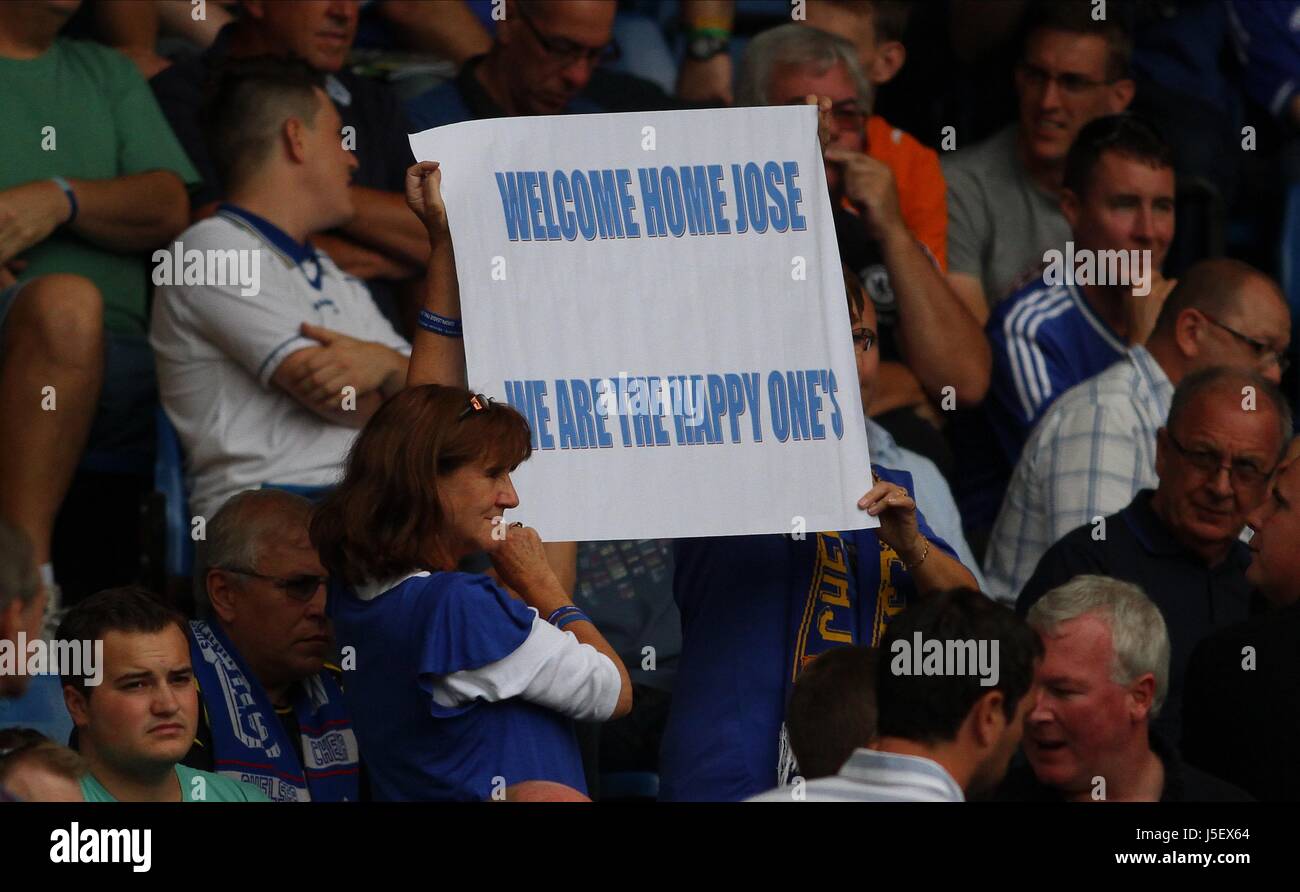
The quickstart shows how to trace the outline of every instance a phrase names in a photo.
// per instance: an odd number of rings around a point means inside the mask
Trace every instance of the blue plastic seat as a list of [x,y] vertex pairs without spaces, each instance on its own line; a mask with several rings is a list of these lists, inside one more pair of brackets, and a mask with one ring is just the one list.
[[167,576],[188,579],[192,572],[194,557],[194,545],[190,533],[188,494],[185,483],[183,453],[177,433],[164,410],[160,406],[156,411],[156,453],[154,471],[154,488],[164,497],[163,516],[165,524],[163,536],[163,566]]

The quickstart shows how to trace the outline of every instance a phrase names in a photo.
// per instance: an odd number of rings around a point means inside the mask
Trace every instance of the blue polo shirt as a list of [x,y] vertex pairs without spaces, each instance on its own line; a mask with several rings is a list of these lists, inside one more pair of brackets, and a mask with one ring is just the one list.
[[434,701],[430,677],[479,668],[507,657],[527,639],[535,614],[485,575],[454,572],[410,576],[366,601],[349,587],[331,582],[328,604],[340,649],[353,648],[355,668],[346,673],[345,700],[352,716],[360,750],[364,751],[375,800],[485,800],[500,788],[528,780],[549,780],[587,792],[573,721],[555,712],[517,697],[493,702],[473,701],[452,708]]
[[[796,631],[791,618],[823,574],[821,534],[810,533],[801,541],[785,535],[738,536],[676,540],[674,593],[682,613],[683,648],[660,760],[660,800],[739,801],[771,789],[777,782],[779,740]],[[848,588],[858,645],[878,643],[893,616],[901,612],[915,591],[912,579],[895,553],[870,529],[836,533],[849,556]],[[872,466],[880,478],[912,490],[910,474]],[[935,547],[955,557],[952,548],[936,536],[918,510],[918,526]]]

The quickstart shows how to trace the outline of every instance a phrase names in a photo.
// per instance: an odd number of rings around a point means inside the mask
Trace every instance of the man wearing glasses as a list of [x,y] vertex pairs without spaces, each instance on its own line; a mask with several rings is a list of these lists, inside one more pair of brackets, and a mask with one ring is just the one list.
[[487,54],[466,61],[458,77],[412,99],[406,110],[416,131],[455,122],[485,118],[599,112],[608,110],[582,94],[597,67],[620,57],[617,44],[611,39],[617,5],[603,0],[510,0],[505,7],[505,18],[498,23],[493,45]]
[[1129,104],[1136,88],[1128,75],[1132,41],[1115,16],[1097,22],[1092,16],[1093,3],[1037,3],[1027,30],[1022,59],[1017,68],[1015,82],[1019,103],[1019,121],[983,142],[945,158],[943,170],[948,186],[948,280],[968,305],[992,307],[1001,301],[1022,273],[1041,262],[1044,251],[1062,246],[1070,237],[1070,229],[1057,204],[1064,180],[1066,154],[1081,129],[1093,119],[1122,112]]
[[958,407],[976,406],[983,397],[989,382],[990,352],[978,319],[947,284],[941,269],[908,225],[901,210],[898,181],[889,166],[870,156],[864,124],[870,113],[874,87],[859,66],[857,50],[846,40],[808,26],[787,24],[760,33],[747,47],[736,89],[739,106],[803,104],[813,95],[824,103],[823,155],[840,257],[862,282],[876,310],[881,383],[866,410],[906,446],[934,460],[942,468],[952,463],[934,408],[952,394]]
[[1141,490],[1156,486],[1155,454],[1158,431],[1167,416],[1174,388],[1186,376],[1215,364],[1255,370],[1276,385],[1287,365],[1286,353],[1291,325],[1285,299],[1272,279],[1240,261],[1220,258],[1201,261],[1188,269],[1166,300],[1147,345],[1134,345],[1123,358],[1097,376],[1066,391],[1034,429],[1017,463],[990,538],[985,560],[991,597],[1013,601],[1048,547],[1076,527],[1120,510]]
[[230,498],[207,524],[207,593],[212,619],[188,624],[191,658],[203,705],[195,741],[183,763],[191,767],[216,772],[258,786],[272,801],[357,801],[360,793],[360,771],[356,739],[342,698],[340,667],[325,662],[335,646],[325,608],[326,574],[307,533],[312,504],[298,495],[276,490],[249,490]]
[[1291,410],[1274,384],[1257,371],[1218,366],[1187,375],[1175,390],[1166,424],[1157,434],[1155,461],[1158,486],[1142,490],[1124,510],[1077,528],[1047,550],[1017,600],[1017,612],[1025,613],[1043,594],[1081,574],[1104,575],[1138,584],[1162,611],[1172,644],[1169,698],[1155,725],[1167,739],[1177,742],[1181,731],[1183,679],[1192,649],[1217,628],[1246,620],[1251,612],[1251,584],[1245,575],[1252,555],[1239,536],[1248,516],[1263,501],[1292,430]]
[[[1269,612],[1207,638],[1194,652],[1188,666],[1184,720],[1184,750],[1189,761],[1240,786],[1262,801],[1295,801],[1300,799],[1300,775],[1295,771],[1294,742],[1300,734],[1300,690],[1294,682],[1300,675],[1300,549],[1300,446],[1300,440],[1293,440],[1282,468],[1276,474],[1269,496],[1250,516],[1252,561],[1246,575],[1270,604]],[[1258,662],[1243,666],[1243,653],[1254,653]]]

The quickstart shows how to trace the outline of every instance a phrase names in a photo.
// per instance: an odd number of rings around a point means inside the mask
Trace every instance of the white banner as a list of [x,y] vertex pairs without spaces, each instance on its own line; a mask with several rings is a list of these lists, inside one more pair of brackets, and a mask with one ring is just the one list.
[[871,484],[867,443],[839,259],[812,106],[481,120],[436,128],[410,137],[416,159],[440,161],[461,291],[470,387],[516,406],[530,422],[535,452],[512,476],[522,504],[509,515],[536,527],[548,540],[602,540],[857,529],[878,524],[855,505]]

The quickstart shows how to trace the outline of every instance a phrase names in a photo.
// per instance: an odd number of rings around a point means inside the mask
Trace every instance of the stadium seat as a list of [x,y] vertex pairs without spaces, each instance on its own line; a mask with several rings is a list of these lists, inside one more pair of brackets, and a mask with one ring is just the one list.
[[160,406],[156,411],[156,453],[154,469],[154,490],[148,510],[150,516],[147,524],[149,543],[146,548],[146,564],[155,580],[164,584],[171,580],[184,580],[187,584],[192,571],[194,556],[194,546],[189,527],[188,492],[185,485],[183,455],[178,436],[164,410]]

